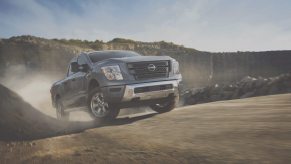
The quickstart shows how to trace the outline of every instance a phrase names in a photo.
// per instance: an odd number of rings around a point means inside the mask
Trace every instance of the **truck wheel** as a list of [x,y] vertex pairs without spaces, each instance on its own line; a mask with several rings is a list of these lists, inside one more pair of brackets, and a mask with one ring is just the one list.
[[171,97],[170,96],[169,101],[159,104],[156,104],[150,105],[150,108],[155,111],[159,113],[163,113],[168,112],[172,110],[176,107],[179,102],[179,95],[175,96]]
[[57,119],[60,120],[68,121],[69,119],[69,113],[68,113],[64,111],[64,107],[62,103],[61,99],[57,99],[56,104],[56,111]]
[[95,88],[90,92],[88,100],[89,100],[88,103],[89,112],[92,118],[97,120],[104,121],[112,120],[116,118],[118,116],[120,109],[115,106],[114,105],[109,103],[104,100],[104,96],[100,89],[99,88]]

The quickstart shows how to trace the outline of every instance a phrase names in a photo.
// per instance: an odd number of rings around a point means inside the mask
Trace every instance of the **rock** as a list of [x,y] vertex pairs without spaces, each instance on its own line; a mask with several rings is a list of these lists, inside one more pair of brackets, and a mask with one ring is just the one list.
[[222,95],[222,99],[226,100],[231,99],[231,98],[234,93],[233,91],[223,91]]
[[229,84],[231,85],[227,85],[223,87],[223,90],[226,91],[235,91],[237,86],[235,85]]
[[269,90],[268,94],[275,94],[279,93],[279,90],[277,85],[273,84]]
[[256,80],[256,79],[249,76],[247,76],[243,78],[240,82],[241,83],[246,83],[250,82],[254,80]]
[[231,95],[231,99],[236,99],[241,97],[243,93],[242,90],[243,89],[237,88],[234,92],[232,96]]
[[258,78],[255,82],[255,87],[257,88],[261,87],[266,84],[267,80],[267,79],[262,78]]
[[244,98],[253,97],[255,95],[255,91],[250,91],[252,92],[248,92],[241,96],[240,98]]
[[218,101],[222,99],[221,95],[211,95],[209,100],[212,101]]

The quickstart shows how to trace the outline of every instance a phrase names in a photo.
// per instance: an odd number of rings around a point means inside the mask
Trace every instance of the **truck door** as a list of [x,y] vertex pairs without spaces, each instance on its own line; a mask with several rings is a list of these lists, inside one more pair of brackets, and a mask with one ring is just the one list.
[[74,63],[77,64],[77,58],[75,58],[71,60],[70,64],[68,69],[67,76],[62,83],[64,90],[62,94],[62,100],[64,105],[67,106],[71,106],[73,102],[74,87],[74,79],[76,75],[79,72],[72,68],[72,64]]
[[87,72],[83,71],[83,69],[80,69],[86,64],[88,65],[87,59],[85,55],[83,54],[82,54],[78,57],[77,62],[79,67],[79,71],[73,76],[71,84],[72,84],[72,91],[73,96],[72,99],[74,104],[75,102],[76,106],[84,105],[86,104],[87,88],[87,80],[86,78]]

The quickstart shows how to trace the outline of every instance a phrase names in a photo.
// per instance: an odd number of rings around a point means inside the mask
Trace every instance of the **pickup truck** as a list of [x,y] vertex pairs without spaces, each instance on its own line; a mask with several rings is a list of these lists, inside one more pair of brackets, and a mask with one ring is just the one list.
[[85,52],[73,58],[70,62],[66,76],[63,80],[58,81],[53,84],[50,91],[51,92],[52,104],[56,109],[57,119],[68,120],[69,113],[67,109],[79,107],[84,107],[94,119],[101,120],[112,120],[118,116],[120,109],[137,106],[148,106],[158,113],[162,113],[170,111],[175,108],[179,100],[179,90],[182,79],[179,69],[179,63],[173,58],[166,56],[144,56],[132,51],[103,51]]

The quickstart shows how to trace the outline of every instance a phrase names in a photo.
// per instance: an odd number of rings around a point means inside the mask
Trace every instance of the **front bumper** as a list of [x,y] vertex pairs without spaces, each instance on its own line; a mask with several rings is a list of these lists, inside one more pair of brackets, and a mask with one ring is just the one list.
[[[164,81],[158,82],[144,83],[138,84],[126,85],[125,88],[124,94],[122,100],[124,102],[130,101],[133,100],[145,100],[162,98],[167,97],[171,95],[175,95],[179,94],[179,92],[178,88],[179,82],[178,80],[173,80],[175,81]],[[137,92],[135,91],[140,90]]]
[[124,102],[138,101],[149,100],[164,98],[171,96],[175,96],[179,94],[179,88],[181,80],[171,80],[169,81],[150,82],[146,83],[131,84],[120,86],[113,86],[103,87],[102,90],[104,97],[107,102],[111,102],[115,103]]

